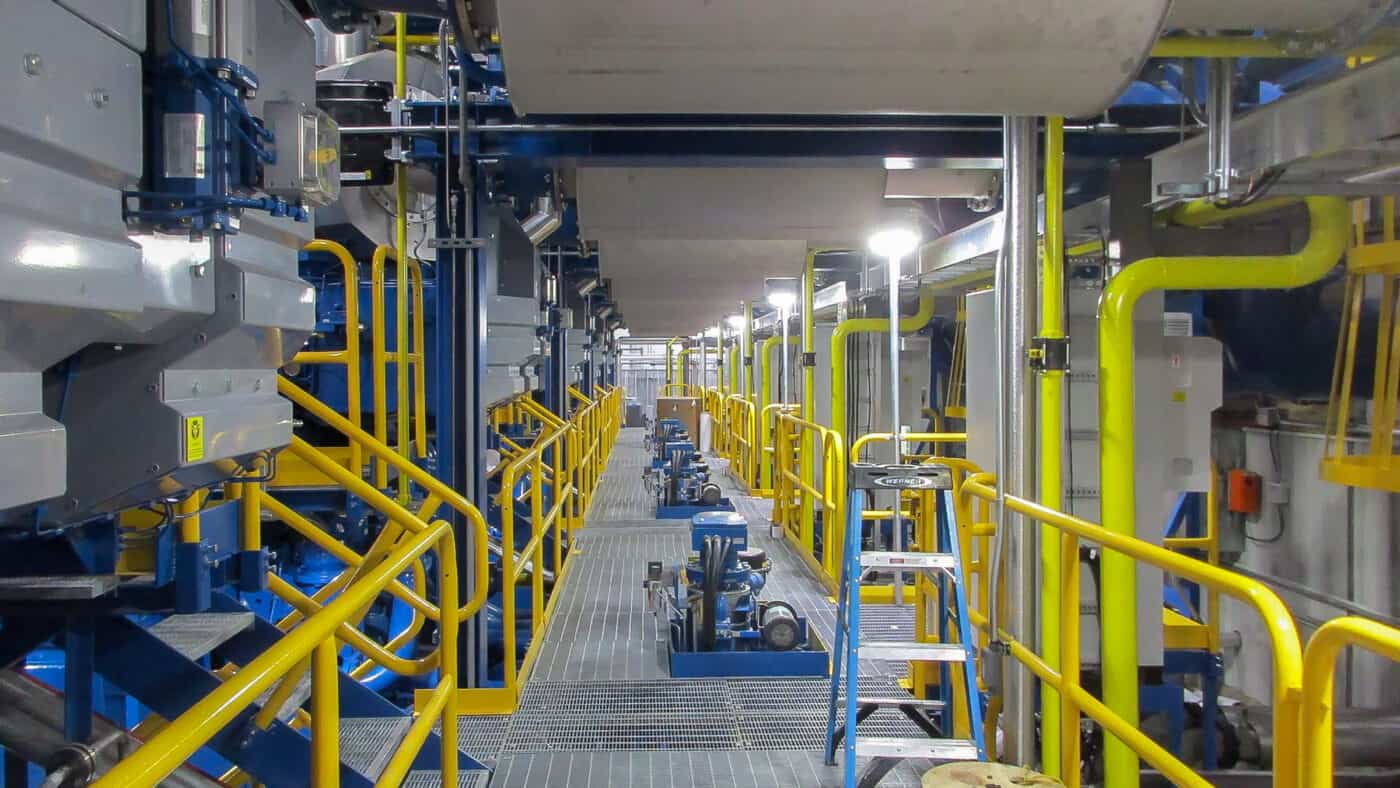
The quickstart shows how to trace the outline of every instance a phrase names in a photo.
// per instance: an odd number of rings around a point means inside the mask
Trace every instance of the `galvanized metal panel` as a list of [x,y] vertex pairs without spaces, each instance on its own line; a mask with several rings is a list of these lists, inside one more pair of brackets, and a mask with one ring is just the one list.
[[145,0],[53,0],[60,6],[65,8],[137,52],[144,51],[147,40],[147,4]]
[[874,6],[811,0],[714,0],[703,4],[659,5],[641,0],[557,0],[544,5],[499,4],[499,21],[512,101],[520,113],[878,114],[885,113],[1002,114],[1092,116],[1105,108],[1137,73],[1159,31],[1169,4],[1166,0],[1056,0],[1031,4],[1020,0],[906,0]]

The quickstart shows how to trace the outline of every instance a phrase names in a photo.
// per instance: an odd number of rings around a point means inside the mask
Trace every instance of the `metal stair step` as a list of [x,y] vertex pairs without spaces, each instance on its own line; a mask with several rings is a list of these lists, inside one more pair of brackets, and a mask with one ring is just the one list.
[[[277,719],[287,723],[294,717],[296,712],[311,697],[312,685],[310,671],[304,671],[296,686],[282,707],[276,714]],[[257,705],[262,706],[266,704],[275,690],[280,684],[280,680],[259,696],[256,701]]]
[[891,707],[908,706],[923,709],[931,709],[935,710],[944,708],[944,701],[934,699],[922,699],[910,697],[882,696],[875,697],[858,697],[857,704],[862,706],[867,705],[874,705],[882,707]]
[[405,716],[363,717],[341,718],[340,723],[340,755],[342,762],[371,781],[378,780],[412,723],[412,718]]
[[[430,770],[418,770],[409,772],[400,788],[442,788],[442,777],[440,771]],[[457,788],[486,788],[490,781],[490,772],[482,770],[458,770]]]
[[119,578],[115,575],[43,575],[39,576],[24,576],[0,578],[0,600],[30,600],[75,601],[96,599],[116,590]]
[[252,625],[254,617],[252,612],[240,613],[212,613],[178,614],[169,616],[148,629],[151,634],[190,660],[198,660]]
[[953,570],[956,565],[955,557],[948,553],[933,553],[870,551],[860,553],[861,568],[868,569],[884,568],[893,569],[938,569]]
[[961,644],[910,642],[868,642],[859,644],[859,655],[861,659],[899,661],[950,662],[965,662],[969,656]]
[[974,761],[980,759],[976,743],[970,740],[956,739],[858,737],[854,743],[857,756],[893,758],[922,758],[943,761]]

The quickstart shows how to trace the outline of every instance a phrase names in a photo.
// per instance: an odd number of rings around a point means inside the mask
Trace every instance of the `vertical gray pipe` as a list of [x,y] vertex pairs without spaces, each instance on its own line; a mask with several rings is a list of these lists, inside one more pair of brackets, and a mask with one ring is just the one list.
[[790,315],[787,308],[779,308],[779,315],[781,326],[780,355],[781,359],[780,376],[780,402],[785,406],[788,402],[788,375],[789,333],[788,324]]
[[[1012,117],[1005,122],[1005,213],[1006,241],[1004,257],[1005,286],[998,362],[1003,376],[1003,417],[999,437],[1002,461],[998,488],[1005,495],[1036,499],[1036,390],[1032,383],[1027,354],[1036,323],[1037,200],[1037,120],[1032,117]],[[1037,582],[1038,558],[1036,530],[1003,508],[1000,514],[998,534],[1001,538],[1005,594],[1004,602],[1009,618],[1005,627],[1018,642],[1036,644]],[[1035,763],[1035,686],[1029,671],[1018,662],[1007,660],[1004,693],[1008,761],[1029,766]]]
[[[900,414],[900,340],[899,301],[900,259],[891,255],[886,259],[889,296],[889,317],[890,391],[891,411],[890,420],[894,446],[893,461],[897,464],[903,463],[903,447],[900,438],[901,431]],[[892,506],[891,551],[898,552],[903,551],[902,496],[898,489],[892,492]],[[894,586],[894,603],[901,606],[904,602],[902,576],[897,576]]]

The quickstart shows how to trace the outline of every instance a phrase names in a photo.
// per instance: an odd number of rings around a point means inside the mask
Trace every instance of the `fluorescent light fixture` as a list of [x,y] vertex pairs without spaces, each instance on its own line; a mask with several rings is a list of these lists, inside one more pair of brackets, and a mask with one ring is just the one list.
[[719,333],[719,328],[716,326],[712,326],[705,329],[703,333],[703,337],[708,338],[713,338],[718,337]]
[[737,314],[730,314],[725,319],[727,324],[733,331],[741,331],[744,326],[744,319],[743,315]]
[[916,168],[916,162],[913,158],[903,157],[885,157],[883,160],[883,166],[885,170],[912,170]]
[[914,229],[907,227],[887,227],[872,234],[869,239],[869,249],[874,254],[892,260],[899,260],[914,251],[917,247],[921,239],[920,234]]

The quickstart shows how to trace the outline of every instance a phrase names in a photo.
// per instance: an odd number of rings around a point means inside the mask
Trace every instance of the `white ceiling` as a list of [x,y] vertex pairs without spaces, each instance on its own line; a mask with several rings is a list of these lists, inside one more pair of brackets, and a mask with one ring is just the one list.
[[816,243],[841,243],[863,236],[879,218],[885,190],[885,170],[870,168],[806,168],[754,167],[693,168],[640,167],[636,168],[580,168],[577,175],[581,231],[590,240],[628,239],[681,240],[801,240]]
[[649,167],[645,168],[580,168],[577,177],[581,232],[586,239],[599,241],[602,274],[613,279],[613,293],[634,336],[692,335],[737,310],[740,300],[762,298],[764,277],[799,275],[808,244],[845,244],[863,238],[880,217],[884,203],[885,173],[882,169],[834,168],[677,168]]
[[764,277],[791,275],[801,269],[806,249],[805,241],[660,240],[602,240],[599,246],[602,276],[612,278],[612,290],[633,336],[693,335],[739,309],[740,300],[762,298]]

